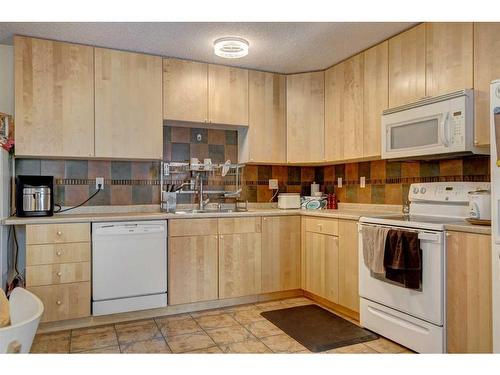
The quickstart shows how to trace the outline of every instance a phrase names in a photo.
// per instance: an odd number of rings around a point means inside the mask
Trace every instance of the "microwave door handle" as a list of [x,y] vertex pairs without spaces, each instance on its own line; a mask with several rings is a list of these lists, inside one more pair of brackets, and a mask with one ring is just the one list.
[[449,112],[446,112],[440,125],[440,130],[441,136],[440,134],[441,141],[445,147],[449,147],[450,142],[449,138],[449,123],[448,125]]

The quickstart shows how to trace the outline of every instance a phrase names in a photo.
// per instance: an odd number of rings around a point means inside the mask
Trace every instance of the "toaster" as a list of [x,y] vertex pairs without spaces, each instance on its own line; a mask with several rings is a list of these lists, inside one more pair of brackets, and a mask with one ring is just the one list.
[[278,196],[278,208],[283,209],[299,209],[301,206],[300,194],[298,193],[280,193]]

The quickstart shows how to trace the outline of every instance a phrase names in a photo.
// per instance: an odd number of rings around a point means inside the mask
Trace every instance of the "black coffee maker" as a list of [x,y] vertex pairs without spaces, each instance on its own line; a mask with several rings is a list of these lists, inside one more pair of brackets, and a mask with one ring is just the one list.
[[20,217],[35,216],[52,216],[54,211],[53,186],[53,176],[42,176],[20,175],[16,177],[16,215]]

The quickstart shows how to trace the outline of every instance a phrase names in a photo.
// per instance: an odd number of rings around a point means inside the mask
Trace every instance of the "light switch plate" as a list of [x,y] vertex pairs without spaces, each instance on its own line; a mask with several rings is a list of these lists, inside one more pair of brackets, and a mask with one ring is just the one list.
[[342,177],[339,177],[337,180],[338,188],[342,188]]
[[274,190],[278,189],[278,180],[276,179],[269,179],[269,189]]
[[365,188],[366,186],[366,180],[364,176],[363,176],[361,177],[360,178],[360,188]]

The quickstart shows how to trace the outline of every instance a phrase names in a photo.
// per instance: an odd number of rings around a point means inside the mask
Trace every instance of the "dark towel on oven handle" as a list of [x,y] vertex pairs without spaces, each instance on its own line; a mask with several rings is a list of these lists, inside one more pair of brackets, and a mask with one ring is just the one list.
[[414,289],[420,289],[422,278],[422,265],[420,243],[417,232],[390,229],[387,235],[384,254],[384,266],[386,270],[385,277],[389,280],[402,284],[407,288]]

